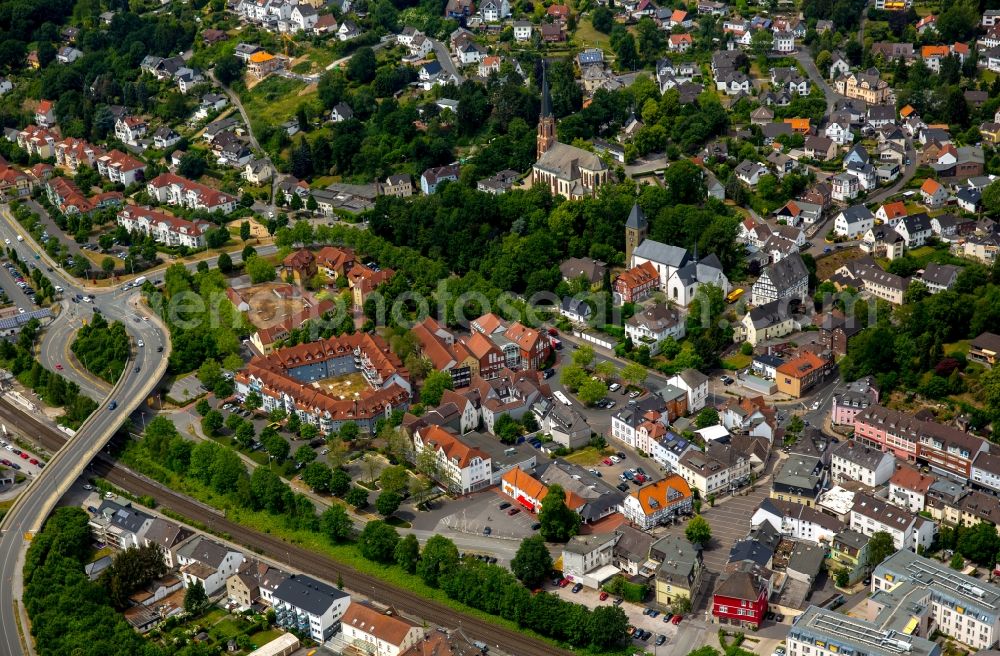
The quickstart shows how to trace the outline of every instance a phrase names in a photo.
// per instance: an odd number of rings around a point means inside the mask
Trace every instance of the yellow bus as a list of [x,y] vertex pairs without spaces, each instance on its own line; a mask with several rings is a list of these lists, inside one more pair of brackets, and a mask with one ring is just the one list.
[[729,303],[734,303],[742,296],[744,292],[744,288],[737,288],[732,291],[727,295],[726,300]]

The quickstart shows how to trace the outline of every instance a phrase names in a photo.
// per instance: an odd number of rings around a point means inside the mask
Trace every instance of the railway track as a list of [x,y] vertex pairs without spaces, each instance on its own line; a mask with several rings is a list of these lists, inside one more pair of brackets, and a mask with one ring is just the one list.
[[[386,583],[382,580],[355,570],[343,564],[276,537],[249,529],[207,509],[197,502],[134,474],[102,454],[92,464],[92,470],[113,484],[137,496],[147,495],[155,499],[160,507],[211,527],[213,531],[227,534],[230,540],[252,549],[276,562],[296,562],[296,568],[332,582],[341,577],[346,587],[432,623],[454,629],[457,620],[463,632],[473,638],[495,646],[515,656],[564,656],[571,653],[530,637],[469,615],[459,615],[454,609],[412,592]],[[22,412],[5,401],[0,401],[0,419],[32,438],[54,453],[67,441],[68,436]]]

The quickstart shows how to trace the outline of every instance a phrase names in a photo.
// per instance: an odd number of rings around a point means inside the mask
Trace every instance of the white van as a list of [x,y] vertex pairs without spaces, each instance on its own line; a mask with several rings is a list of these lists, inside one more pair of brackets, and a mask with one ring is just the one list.
[[568,406],[572,405],[571,401],[568,399],[562,391],[555,391],[553,395],[554,397],[564,404]]

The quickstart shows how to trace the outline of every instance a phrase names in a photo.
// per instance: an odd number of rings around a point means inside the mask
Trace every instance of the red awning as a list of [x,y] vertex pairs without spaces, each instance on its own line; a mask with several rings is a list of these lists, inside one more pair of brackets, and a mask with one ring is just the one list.
[[533,513],[535,509],[535,505],[530,501],[522,495],[518,495],[517,500],[518,502],[527,509]]

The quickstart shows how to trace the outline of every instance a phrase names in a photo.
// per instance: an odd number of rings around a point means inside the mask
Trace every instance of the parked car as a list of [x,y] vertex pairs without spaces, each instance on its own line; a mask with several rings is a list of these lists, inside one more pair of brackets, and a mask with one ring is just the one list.
[[541,528],[541,524],[537,522],[533,524],[530,526],[531,530],[536,531],[540,529]]
[[599,596],[599,600],[603,601],[607,599],[609,595],[609,593],[605,591],[602,591]]
[[563,578],[559,583],[559,587],[564,588],[568,586],[570,582],[571,581],[567,578]]
[[658,635],[654,644],[657,646],[660,646],[664,644],[666,640],[665,636],[661,634],[662,635]]
[[671,621],[672,624],[677,625],[682,621],[683,617],[683,615],[679,614],[675,616],[674,617]]
[[602,460],[603,464],[607,466],[610,466],[614,463],[608,458],[606,458]]
[[611,383],[608,388],[610,392],[614,392],[620,389],[621,385],[618,383]]
[[576,583],[573,587],[571,591],[575,594],[579,592],[583,588],[582,583]]
[[486,537],[487,536],[491,535],[491,527],[487,526],[483,528],[483,533]]
[[507,511],[508,516],[513,516],[521,512],[521,508],[514,507]]
[[509,502],[504,502],[499,505],[499,509],[502,510],[506,510],[506,509],[511,507],[512,504]]

